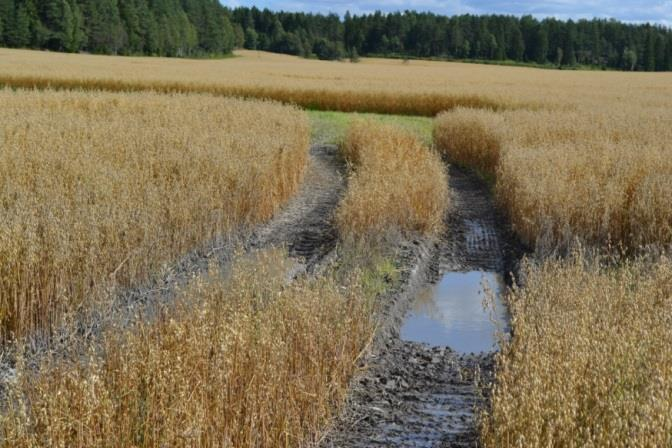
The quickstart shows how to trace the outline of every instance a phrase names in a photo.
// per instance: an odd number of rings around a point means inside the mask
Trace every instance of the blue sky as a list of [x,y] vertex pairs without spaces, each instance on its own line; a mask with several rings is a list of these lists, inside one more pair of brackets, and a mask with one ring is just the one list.
[[390,11],[413,9],[420,11],[429,11],[448,15],[466,13],[495,13],[521,15],[530,14],[539,17],[551,16],[563,19],[574,18],[608,17],[630,22],[653,22],[672,26],[672,0],[556,0],[534,1],[515,0],[511,1],[495,0],[369,0],[358,2],[350,0],[315,0],[311,1],[289,0],[221,0],[222,4],[232,7],[239,6],[256,6],[260,8],[268,7],[273,10],[323,12],[333,12],[343,15],[347,9],[353,13],[365,13],[377,10]]

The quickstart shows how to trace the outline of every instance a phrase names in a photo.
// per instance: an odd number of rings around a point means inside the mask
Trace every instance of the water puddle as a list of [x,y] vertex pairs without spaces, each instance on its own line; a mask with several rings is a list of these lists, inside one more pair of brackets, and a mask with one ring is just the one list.
[[[474,271],[465,273],[451,272],[444,275],[439,283],[433,285],[417,297],[413,309],[407,316],[401,329],[401,339],[408,341],[426,343],[433,346],[447,346],[459,353],[476,353],[497,350],[497,330],[507,330],[509,318],[501,297],[505,289],[504,279],[500,274]],[[493,294],[485,294],[487,289]]]

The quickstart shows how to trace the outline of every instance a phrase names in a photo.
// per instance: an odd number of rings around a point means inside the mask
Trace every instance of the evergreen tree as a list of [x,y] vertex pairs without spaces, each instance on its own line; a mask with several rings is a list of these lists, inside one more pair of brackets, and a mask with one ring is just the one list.
[[140,0],[137,5],[138,17],[142,42],[143,53],[153,55],[157,55],[159,52],[159,33],[158,24],[155,15],[149,8],[149,6],[145,0]]
[[6,35],[7,31],[10,26],[10,19],[12,19],[14,14],[14,0],[0,0],[0,45],[9,45]]
[[576,27],[573,21],[569,20],[566,25],[565,32],[564,41],[562,51],[561,65],[572,66],[576,65],[576,55],[575,51],[576,33]]
[[244,48],[252,50],[256,50],[258,45],[258,35],[254,28],[247,28],[245,32],[245,39]]
[[241,24],[237,23],[236,22],[233,26],[234,34],[234,47],[237,48],[244,48],[245,42],[245,32]]
[[656,42],[655,33],[655,29],[649,29],[646,35],[645,47],[644,48],[643,60],[644,70],[649,71],[654,71],[656,68],[656,61],[655,54],[656,56],[655,46]]
[[516,61],[522,61],[524,57],[525,51],[525,44],[521,30],[518,26],[513,26],[511,33],[511,38],[509,48],[510,48],[509,52],[508,57]]
[[26,6],[20,1],[17,5],[16,2],[13,6],[9,21],[6,22],[6,30],[4,31],[6,39],[6,43],[11,47],[25,47],[29,45],[31,39],[30,24],[30,20]]
[[545,64],[548,60],[549,44],[548,35],[548,31],[545,25],[541,24],[537,27],[536,34],[536,41],[535,46],[534,59],[537,63],[541,64]]
[[655,36],[655,52],[654,56],[655,62],[655,71],[662,71],[666,70],[666,58],[665,60],[666,52],[666,41],[664,35],[663,35],[656,31]]
[[663,70],[668,71],[672,71],[672,36],[668,36],[666,41],[664,61]]
[[124,25],[126,31],[127,43],[124,53],[129,54],[138,54],[143,52],[144,43],[142,26],[140,20],[139,8],[134,0],[119,0],[120,17]]

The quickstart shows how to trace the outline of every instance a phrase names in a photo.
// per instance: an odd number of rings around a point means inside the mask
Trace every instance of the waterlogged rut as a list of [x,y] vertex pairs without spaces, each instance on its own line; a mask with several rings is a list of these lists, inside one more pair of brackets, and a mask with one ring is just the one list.
[[[480,301],[477,305],[464,303],[445,303],[465,291],[478,292],[482,272],[488,274],[491,289],[496,293],[502,286],[503,275],[513,269],[518,250],[494,204],[488,187],[472,172],[450,167],[451,205],[446,218],[446,231],[436,242],[414,243],[421,249],[410,252],[408,258],[412,267],[403,287],[391,299],[395,303],[384,312],[384,322],[368,359],[366,370],[354,380],[346,410],[322,442],[323,447],[468,447],[477,445],[476,413],[486,404],[485,391],[492,375],[494,334],[488,326],[494,324],[478,313],[484,313],[478,293],[468,299]],[[495,302],[493,306],[495,321],[506,322],[503,304]],[[427,301],[432,312],[421,314],[422,303]],[[442,289],[454,295],[446,298],[436,293]],[[469,353],[469,348],[483,348],[485,352]],[[428,290],[434,298],[427,299]]]

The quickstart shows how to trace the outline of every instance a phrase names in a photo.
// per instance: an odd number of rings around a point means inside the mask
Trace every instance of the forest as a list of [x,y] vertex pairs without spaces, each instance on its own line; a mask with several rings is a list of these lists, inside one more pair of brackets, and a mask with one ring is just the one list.
[[516,62],[570,67],[578,65],[627,70],[658,71],[672,70],[672,33],[669,28],[648,24],[629,24],[603,19],[564,21],[551,18],[539,20],[531,16],[473,15],[446,16],[410,11],[385,14],[380,12],[358,16],[347,13],[343,19],[334,14],[326,15],[262,11],[256,8],[238,8],[232,11],[232,21],[245,30],[245,47],[250,48],[327,59],[346,57],[356,60],[359,55],[410,58],[435,58],[455,60],[512,61]]
[[144,55],[187,57],[229,54],[234,47],[234,31],[229,18],[230,13],[216,0],[0,0],[0,46],[41,49],[70,52],[82,51],[99,54]]
[[447,16],[412,11],[344,16],[270,11],[252,7],[226,8],[216,0],[0,0],[0,46],[105,54],[189,57],[220,56],[228,54],[235,48],[255,49],[319,59],[350,59],[356,62],[360,55],[402,58],[431,58],[451,60],[472,60],[529,64],[570,68],[580,66],[595,68],[646,71],[672,71],[672,31],[667,27],[649,24],[630,24],[604,19],[566,21],[550,18],[540,20],[531,16],[481,15],[463,15]]

